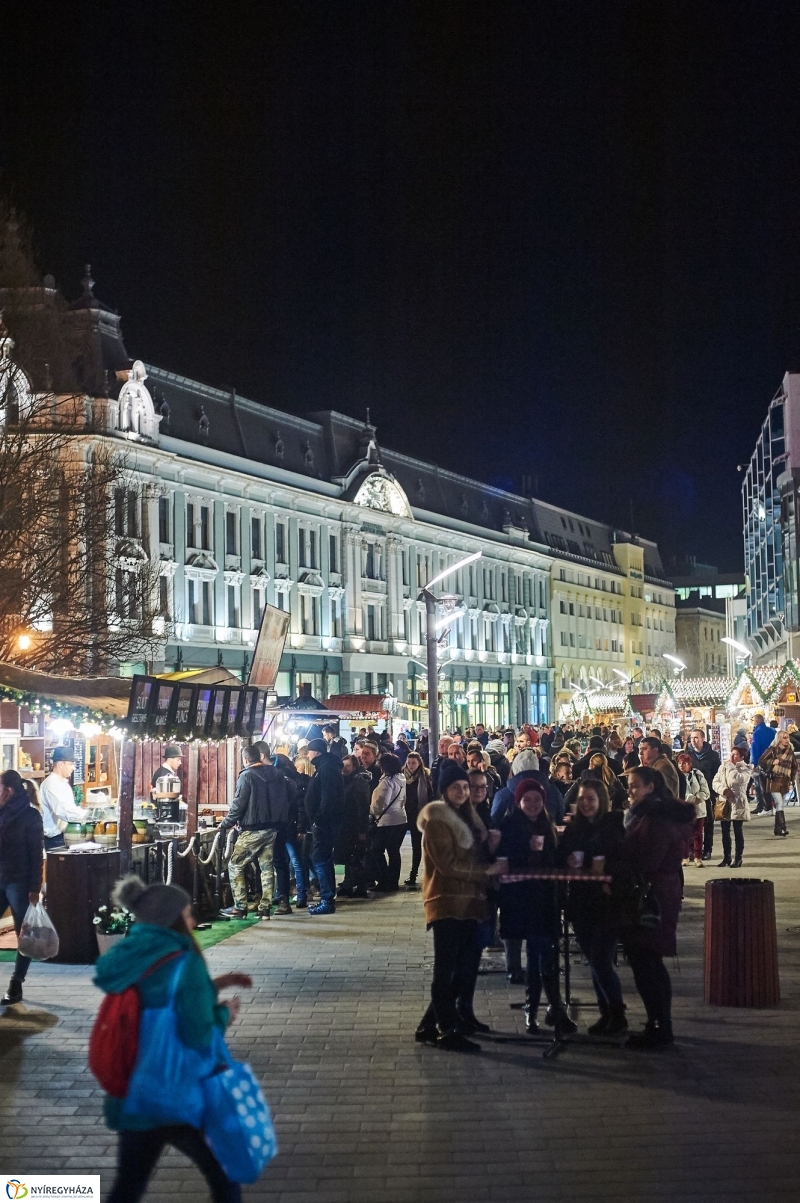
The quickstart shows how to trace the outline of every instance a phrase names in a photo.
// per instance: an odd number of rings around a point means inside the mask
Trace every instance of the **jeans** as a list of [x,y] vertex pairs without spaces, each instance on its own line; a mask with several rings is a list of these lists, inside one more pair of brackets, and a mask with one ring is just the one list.
[[277,895],[288,899],[290,895],[290,889],[289,866],[294,870],[297,901],[306,901],[308,894],[308,868],[304,860],[302,853],[301,837],[293,838],[282,833],[277,842],[275,852],[275,870]]
[[142,1131],[123,1130],[119,1133],[116,1180],[106,1203],[138,1203],[145,1193],[149,1179],[165,1145],[170,1145],[192,1160],[203,1174],[211,1190],[213,1203],[241,1203],[241,1187],[229,1180],[206,1144],[200,1131],[187,1125],[173,1125]]
[[770,795],[773,800],[775,811],[782,811],[785,806],[785,795],[778,792],[772,791]]
[[[0,916],[4,913],[7,908],[11,910],[15,932],[18,936],[29,904],[27,882],[12,882],[0,886]],[[17,952],[12,977],[21,984],[25,979],[31,959]]]
[[316,873],[318,881],[321,901],[333,903],[336,889],[333,850],[339,826],[314,824],[312,829],[313,841],[311,857],[313,868]]
[[67,845],[63,834],[58,834],[60,835],[49,837],[44,837],[44,847],[45,851],[66,849]]
[[715,821],[714,816],[714,799],[710,798],[706,801],[707,813],[704,823],[704,856],[712,854]]
[[522,974],[523,970],[522,963],[522,939],[514,938],[505,938],[503,941],[505,952],[506,974]]
[[565,1010],[560,994],[560,989],[555,940],[544,937],[536,937],[526,939],[527,975],[527,1001],[531,1018],[533,1021],[539,1006],[543,987],[548,1003],[559,1014]]
[[422,833],[417,826],[417,816],[409,814],[408,817],[409,829],[412,851],[412,855],[411,868],[409,876],[410,881],[415,882],[418,875],[421,862],[422,848]]
[[259,866],[261,877],[261,899],[258,908],[263,911],[269,911],[274,891],[274,852],[278,831],[274,828],[255,830],[244,830],[239,834],[228,864],[229,879],[235,907],[247,911],[247,891],[245,873],[247,866],[256,860]]
[[[400,851],[407,829],[405,823],[389,826],[379,826],[374,833],[375,865],[379,874],[378,886],[385,890],[394,890],[398,888],[401,870],[401,855]],[[384,855],[388,858],[388,865]]]
[[433,921],[430,926],[433,933],[434,953],[434,963],[431,987],[431,1002],[422,1021],[423,1026],[433,1027],[434,1022],[442,1034],[452,1030],[456,1023],[459,1009],[471,1012],[477,974],[476,948],[478,943],[478,921],[447,918]]
[[704,835],[706,818],[696,818],[693,827],[693,853],[695,861],[702,861],[703,857],[704,843]]
[[663,1031],[671,1032],[671,1004],[672,994],[671,981],[661,954],[633,947],[626,947],[625,951],[627,959],[633,973],[635,985],[645,1007],[649,1025],[658,1027]]
[[733,827],[734,838],[735,844],[735,855],[737,860],[742,857],[744,848],[743,825],[743,820],[723,820],[721,823],[721,831],[724,857],[730,860],[731,852],[731,824]]
[[623,1005],[623,998],[620,980],[614,968],[614,959],[617,942],[616,933],[593,925],[590,921],[572,919],[572,927],[581,950],[588,961],[596,996],[601,1009],[621,1009]]

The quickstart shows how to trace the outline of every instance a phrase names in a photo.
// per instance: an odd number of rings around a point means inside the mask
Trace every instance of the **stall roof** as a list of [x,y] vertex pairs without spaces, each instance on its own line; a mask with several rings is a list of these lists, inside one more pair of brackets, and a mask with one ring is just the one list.
[[655,707],[658,712],[695,706],[721,707],[727,704],[736,683],[735,679],[727,676],[676,678],[669,681],[665,681]]
[[7,663],[0,662],[0,686],[23,695],[23,701],[29,696],[62,706],[84,707],[96,711],[102,711],[112,717],[123,718],[127,715],[131,686],[131,679],[116,677],[86,678],[63,677]]
[[384,697],[380,695],[352,694],[350,695],[334,695],[327,699],[326,705],[329,710],[337,711],[340,715],[344,713],[364,715],[376,715],[385,713]]

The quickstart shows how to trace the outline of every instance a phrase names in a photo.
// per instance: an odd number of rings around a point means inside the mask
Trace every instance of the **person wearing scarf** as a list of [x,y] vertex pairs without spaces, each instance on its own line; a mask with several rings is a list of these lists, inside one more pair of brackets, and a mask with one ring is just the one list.
[[[31,804],[20,774],[14,770],[7,770],[0,775],[0,915],[8,908],[11,910],[15,932],[19,934],[28,905],[38,903],[42,884],[44,834],[41,814]],[[22,988],[31,959],[17,952],[14,968],[8,990],[0,1001],[0,1005],[13,1005],[22,1001]]]
[[409,752],[403,770],[406,786],[405,806],[412,848],[412,859],[411,870],[404,884],[408,891],[418,891],[417,881],[422,855],[422,834],[417,825],[418,814],[432,797],[432,790],[430,773],[423,763],[421,756],[416,752]]

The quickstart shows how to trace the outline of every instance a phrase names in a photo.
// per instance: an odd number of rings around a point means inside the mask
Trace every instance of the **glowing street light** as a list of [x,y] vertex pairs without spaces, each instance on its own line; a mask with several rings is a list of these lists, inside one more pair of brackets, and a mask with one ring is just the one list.
[[477,551],[465,557],[442,571],[421,589],[419,597],[426,603],[426,637],[428,688],[428,732],[429,746],[435,755],[439,737],[438,694],[438,629],[467,611],[458,612],[454,611],[444,617],[444,621],[437,622],[436,607],[439,600],[432,591],[432,587],[467,565],[479,559],[483,553]]
[[730,637],[721,637],[721,642],[730,646],[735,650],[739,652],[744,656],[751,656],[752,654],[751,650],[744,644]]
[[435,630],[440,631],[452,622],[459,618],[463,617],[467,612],[466,606],[461,608],[454,610],[436,621]]
[[679,659],[679,658],[668,653],[663,653],[663,657],[675,665],[678,672],[685,670],[686,666],[684,662]]

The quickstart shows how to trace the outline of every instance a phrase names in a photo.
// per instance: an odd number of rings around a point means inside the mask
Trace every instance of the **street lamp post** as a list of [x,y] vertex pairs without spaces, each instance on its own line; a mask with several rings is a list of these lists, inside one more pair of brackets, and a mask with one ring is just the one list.
[[[439,736],[438,689],[438,637],[436,611],[438,599],[432,591],[432,586],[463,567],[479,559],[482,553],[478,551],[457,562],[434,577],[420,592],[420,599],[424,600],[426,608],[426,643],[428,683],[428,739],[429,755],[431,762],[437,753]],[[449,619],[460,615],[457,611]]]

